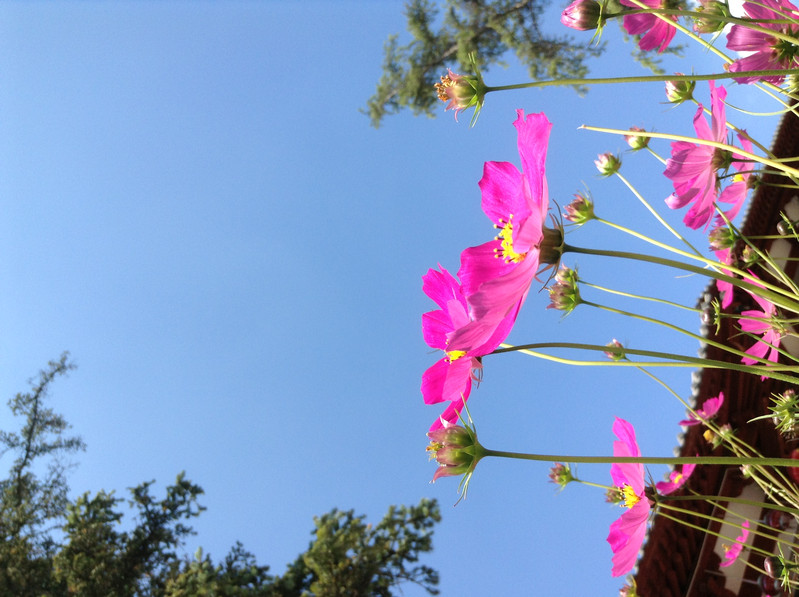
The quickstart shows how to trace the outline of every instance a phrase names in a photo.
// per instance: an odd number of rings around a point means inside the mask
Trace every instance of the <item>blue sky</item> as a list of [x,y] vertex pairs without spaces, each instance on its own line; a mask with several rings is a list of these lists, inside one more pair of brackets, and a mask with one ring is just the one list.
[[[339,506],[378,520],[390,505],[437,497],[444,513],[426,563],[440,570],[442,594],[614,594],[623,582],[611,578],[607,527],[619,513],[597,490],[572,486],[559,495],[547,480],[548,465],[486,461],[478,467],[468,498],[454,509],[457,482],[445,479],[432,486],[424,433],[439,411],[421,403],[420,373],[438,358],[422,341],[419,317],[434,306],[421,292],[421,275],[439,263],[455,272],[461,249],[489,240],[494,231],[480,209],[478,182],[484,160],[517,161],[514,109],[546,113],[554,124],[548,159],[549,194],[562,206],[587,184],[603,217],[667,238],[617,180],[599,180],[592,162],[598,152],[625,150],[621,138],[576,130],[583,123],[622,128],[634,125],[690,135],[694,107],[666,107],[661,85],[595,88],[584,99],[565,88],[490,95],[475,129],[445,113],[434,119],[394,116],[376,131],[358,110],[374,90],[387,34],[404,31],[402,2],[341,0],[336,2],[7,2],[0,4],[0,248],[0,390],[9,399],[49,360],[68,349],[80,368],[55,386],[53,403],[89,445],[70,477],[73,491],[117,490],[154,478],[161,489],[181,471],[207,491],[187,553],[201,546],[219,560],[238,539],[276,574],[309,543],[313,517]],[[684,409],[649,380],[631,370],[567,368],[518,355],[485,358],[485,381],[469,403],[483,442],[490,448],[553,453],[608,454],[616,414],[634,423],[645,455],[671,454]],[[581,309],[562,321],[542,293],[532,295],[509,341],[571,340],[605,344],[614,336],[631,345],[694,354],[698,345],[690,340]],[[693,304],[705,280],[589,258],[567,259],[589,281]],[[654,157],[625,154],[623,170],[657,206],[671,191]],[[641,73],[613,24],[605,35],[615,49],[593,67],[594,75]],[[643,246],[594,225],[569,234],[573,244],[635,251]],[[696,50],[671,70],[706,72],[719,64]],[[511,67],[488,72],[489,85],[527,80],[511,58]],[[690,395],[690,369],[668,374],[677,392]],[[607,467],[585,467],[580,474],[597,482],[609,482]],[[730,101],[743,104],[757,96],[731,86]],[[668,313],[672,320],[697,332],[695,317]],[[559,5],[546,14],[546,27],[558,31]],[[760,124],[767,144],[774,122]],[[683,214],[666,214],[676,226]]]

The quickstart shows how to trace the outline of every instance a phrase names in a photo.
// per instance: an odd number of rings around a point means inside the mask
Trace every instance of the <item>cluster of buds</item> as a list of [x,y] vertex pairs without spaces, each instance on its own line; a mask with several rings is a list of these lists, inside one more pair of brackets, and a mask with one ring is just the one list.
[[577,271],[562,265],[555,276],[555,282],[549,287],[550,304],[547,308],[560,310],[567,314],[574,310],[574,308],[582,302],[579,293]]
[[593,201],[588,193],[581,193],[579,192],[574,195],[572,202],[565,207],[565,212],[563,216],[566,220],[575,224],[581,225],[590,220],[595,218]]
[[603,154],[599,154],[597,160],[594,162],[601,176],[606,177],[613,175],[621,168],[621,159],[617,156],[611,153],[605,153]]
[[[676,105],[692,99],[694,90],[696,85],[695,81],[667,81],[665,85],[665,91],[668,102]],[[681,77],[683,73],[675,73]]]

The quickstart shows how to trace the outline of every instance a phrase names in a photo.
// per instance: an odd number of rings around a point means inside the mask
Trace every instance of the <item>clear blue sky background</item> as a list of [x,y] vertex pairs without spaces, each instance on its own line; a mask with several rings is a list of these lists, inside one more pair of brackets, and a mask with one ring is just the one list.
[[[428,484],[434,470],[425,453],[425,433],[439,409],[423,406],[419,388],[421,372],[438,358],[422,341],[419,317],[434,306],[421,292],[421,275],[438,263],[456,272],[461,249],[488,240],[494,231],[480,209],[479,181],[484,160],[518,161],[513,110],[545,111],[554,125],[548,163],[551,198],[562,205],[588,184],[604,217],[666,237],[620,182],[598,179],[592,162],[598,152],[625,150],[621,138],[576,130],[583,123],[624,128],[632,125],[690,134],[694,107],[665,107],[662,85],[595,88],[583,99],[568,88],[493,94],[474,130],[444,113],[434,120],[401,114],[376,131],[358,110],[374,90],[387,34],[404,31],[403,2],[339,0],[335,2],[5,2],[0,5],[0,386],[4,400],[25,389],[27,379],[67,348],[80,368],[54,387],[53,402],[89,445],[69,479],[74,492],[124,489],[154,478],[159,492],[181,471],[207,491],[187,553],[201,545],[218,561],[238,539],[276,574],[309,545],[312,517],[339,506],[379,520],[390,504],[415,503],[423,496],[439,498],[444,515],[425,563],[440,570],[443,595],[613,595],[623,581],[611,578],[607,530],[620,509],[605,504],[602,491],[576,486],[558,495],[546,479],[549,466],[488,460],[480,464],[467,500],[458,505],[454,479]],[[634,423],[645,455],[671,454],[684,408],[652,382],[631,370],[577,369],[507,354],[485,359],[485,380],[470,403],[483,443],[497,449],[579,454],[609,454],[615,414]],[[569,340],[603,344],[616,337],[632,346],[694,354],[698,343],[582,308],[562,322],[544,294],[533,293],[510,341]],[[693,304],[706,281],[602,260],[566,258],[587,280]],[[624,171],[658,207],[671,190],[660,165],[649,154],[625,155]],[[639,73],[615,24],[605,34],[614,49],[592,68],[595,75]],[[573,244],[633,250],[643,246],[593,224],[568,236]],[[696,50],[668,70],[707,72],[719,63]],[[489,85],[527,80],[511,56],[509,69],[488,72]],[[667,376],[679,393],[690,396],[691,370],[681,369]],[[690,315],[654,311],[697,332],[698,320]],[[608,466],[579,469],[590,480],[609,483]],[[760,97],[731,86],[730,102],[744,104]],[[547,13],[544,27],[559,32],[559,4]],[[3,430],[14,426],[7,412],[0,415]],[[631,306],[586,292],[601,302]],[[768,144],[774,121],[763,124]]]

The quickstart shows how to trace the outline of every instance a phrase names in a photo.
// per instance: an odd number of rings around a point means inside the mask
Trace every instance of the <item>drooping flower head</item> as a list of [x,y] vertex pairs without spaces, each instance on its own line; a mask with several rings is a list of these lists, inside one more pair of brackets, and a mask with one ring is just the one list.
[[[733,25],[727,37],[727,46],[730,50],[751,53],[735,62],[728,67],[731,72],[739,72],[763,70],[775,70],[796,68],[799,63],[799,46],[781,39],[762,31],[757,31],[743,25]],[[784,20],[795,20],[799,15],[799,11],[789,0],[758,0],[754,2],[743,2],[743,8],[746,14],[759,27],[794,37],[799,33],[799,26],[788,24]],[[739,83],[752,83],[760,80],[778,85],[783,82],[785,76],[777,75],[769,76],[744,76],[733,79]],[[782,22],[768,22],[777,20]]]
[[720,392],[718,396],[706,399],[702,407],[702,408],[695,410],[695,414],[692,413],[690,419],[680,421],[679,424],[685,426],[694,426],[702,424],[713,418],[717,414],[724,402],[724,393]]
[[460,112],[473,107],[475,108],[472,124],[476,121],[488,90],[479,72],[475,75],[460,75],[448,70],[448,74],[441,77],[440,82],[435,84],[436,89],[439,100],[447,103],[445,110],[454,109],[456,122]]
[[[614,484],[620,491],[623,501],[623,505],[627,508],[620,518],[612,523],[607,540],[611,547],[613,554],[612,576],[616,577],[626,575],[634,566],[645,537],[648,519],[651,508],[650,503],[645,494],[644,466],[639,463],[613,463],[611,467],[611,476]],[[634,430],[631,424],[617,417],[613,426],[613,430],[618,439],[613,446],[613,455],[618,457],[641,456],[640,450],[637,444]]]
[[439,466],[430,482],[434,482],[441,477],[454,476],[462,476],[459,488],[461,499],[466,497],[469,481],[478,462],[485,455],[485,451],[478,441],[475,429],[471,423],[464,426],[448,424],[441,428],[428,432],[430,443],[427,448],[431,460],[435,459]]
[[[715,212],[714,203],[717,199],[720,185],[717,173],[721,170],[726,171],[735,162],[733,153],[706,145],[682,141],[672,142],[672,154],[666,165],[665,176],[673,181],[674,192],[666,201],[667,205],[674,210],[692,204],[683,220],[688,227],[696,229],[709,224]],[[708,125],[704,112],[704,107],[700,104],[694,118],[694,127],[698,138],[719,143],[726,143],[727,137],[726,111],[724,101],[726,97],[726,88],[717,86],[710,80],[711,108],[711,116],[712,126]],[[729,213],[734,216],[739,210],[744,197],[740,197],[737,189],[726,196],[725,200],[735,203]]]
[[442,427],[442,420],[451,423],[456,423],[460,412],[471,391],[472,383],[480,379],[482,367],[481,357],[491,352],[505,339],[513,323],[513,319],[509,317],[502,320],[485,342],[469,350],[462,350],[455,344],[450,344],[450,336],[471,321],[465,295],[460,284],[447,270],[440,266],[438,270],[430,269],[423,278],[423,290],[440,308],[424,314],[422,318],[422,328],[425,341],[430,346],[444,351],[445,355],[423,374],[421,388],[425,403],[430,404],[449,401],[448,407],[430,429],[436,429]]
[[[623,19],[623,25],[628,34],[642,36],[639,42],[639,48],[643,51],[649,51],[656,48],[660,54],[666,49],[675,35],[676,29],[667,21],[651,13],[625,15]],[[668,0],[641,0],[650,8],[670,8]],[[630,0],[620,0],[622,4],[637,9],[642,8]],[[677,16],[668,16],[670,20],[676,22]]]
[[544,223],[548,209],[548,190],[545,175],[545,162],[551,124],[543,113],[524,115],[523,110],[517,110],[517,118],[514,123],[518,136],[518,146],[522,164],[522,173],[510,162],[485,162],[483,178],[478,182],[482,193],[482,208],[500,232],[494,239],[481,245],[464,250],[461,255],[460,277],[474,321],[452,335],[451,342],[467,349],[484,343],[503,319],[518,311],[525,299],[542,263],[554,263],[559,260],[562,242],[562,231],[545,228]]
[[668,495],[676,491],[685,484],[693,472],[696,466],[695,464],[685,464],[680,466],[680,470],[674,469],[669,476],[669,480],[656,483],[655,486],[656,490],[662,495]]
[[736,539],[736,543],[732,545],[722,545],[725,552],[724,559],[720,564],[721,567],[729,567],[737,560],[740,555],[749,536],[749,521],[745,520],[742,525],[742,532]]

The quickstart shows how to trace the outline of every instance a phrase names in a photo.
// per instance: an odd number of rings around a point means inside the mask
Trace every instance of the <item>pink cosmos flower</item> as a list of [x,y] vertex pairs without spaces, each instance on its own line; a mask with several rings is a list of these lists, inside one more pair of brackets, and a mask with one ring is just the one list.
[[[734,62],[728,69],[732,72],[740,72],[758,70],[774,70],[794,68],[797,62],[796,47],[769,34],[740,25],[733,25],[727,37],[727,47],[732,50],[743,52],[751,52],[751,54]],[[799,15],[797,8],[787,0],[759,0],[755,2],[743,2],[743,8],[747,16],[761,27],[794,36],[799,29],[788,24],[768,22],[770,20],[796,19]],[[760,80],[778,85],[783,82],[784,76],[775,75],[763,77],[749,76],[734,78],[737,83],[752,83]]]
[[723,547],[725,551],[724,561],[720,563],[720,567],[727,567],[732,565],[740,555],[743,549],[745,543],[749,535],[749,521],[747,520],[742,523],[742,533],[736,539],[736,543],[731,546],[724,545]]
[[[611,467],[611,475],[614,485],[621,491],[624,506],[628,508],[611,526],[607,540],[611,547],[613,554],[612,576],[617,577],[627,574],[635,565],[639,551],[644,540],[651,506],[645,494],[644,468],[642,464],[614,463]],[[619,441],[614,442],[613,455],[624,457],[641,455],[635,436],[634,430],[631,424],[617,417],[613,426],[613,430]]]
[[[721,296],[721,305],[722,309],[726,309],[732,304],[734,296],[734,283],[721,280],[716,280],[716,285]],[[731,249],[727,248],[714,252],[720,263],[731,265],[733,257]],[[721,272],[726,275],[731,276],[731,272],[722,269]]]
[[544,167],[551,124],[543,113],[524,115],[524,110],[517,110],[517,118],[514,124],[518,134],[518,147],[522,164],[522,173],[510,162],[485,162],[483,178],[478,182],[481,189],[483,210],[499,230],[497,237],[487,243],[464,250],[461,256],[461,267],[458,273],[464,288],[474,321],[455,332],[451,338],[452,345],[470,348],[486,342],[502,320],[518,312],[538,271],[542,249],[551,231],[544,230],[544,222],[548,208],[548,191]]
[[472,350],[458,350],[456,345],[450,345],[449,337],[452,333],[470,322],[466,297],[460,284],[448,271],[439,265],[440,271],[430,269],[423,278],[423,292],[441,308],[424,314],[422,318],[423,337],[428,345],[445,351],[445,356],[429,368],[423,375],[421,388],[425,403],[433,404],[449,400],[448,407],[432,426],[431,430],[440,429],[443,421],[458,423],[458,415],[469,396],[473,381],[479,380],[482,367],[480,357],[490,353],[505,339],[513,323],[512,318],[507,318],[500,323],[486,342]]
[[674,470],[669,474],[669,481],[656,482],[655,487],[661,495],[669,495],[684,485],[693,472],[696,467],[696,464],[683,464],[680,471]]
[[[675,34],[676,30],[671,24],[655,15],[656,14],[637,14],[625,15],[623,19],[623,26],[629,35],[643,35],[639,42],[639,48],[643,51],[648,51],[658,48],[658,52],[662,53],[668,46]],[[665,0],[642,0],[649,8],[667,8]],[[629,0],[621,0],[622,4],[637,9],[642,8]],[[670,16],[670,20],[677,21],[677,16]]]
[[718,396],[706,399],[701,409],[697,409],[690,419],[680,421],[679,424],[685,426],[694,426],[699,425],[712,418],[717,414],[724,402],[724,395],[721,391]]
[[[665,201],[671,209],[679,209],[692,202],[683,222],[689,227],[695,229],[709,224],[715,211],[714,202],[716,201],[719,184],[717,173],[718,169],[727,169],[732,163],[735,156],[727,152],[705,145],[696,144],[684,141],[672,142],[672,156],[667,162],[664,175],[673,181],[675,192]],[[727,135],[726,112],[724,101],[726,97],[726,88],[717,86],[710,80],[712,129],[708,124],[704,114],[704,107],[700,104],[694,118],[694,128],[699,139],[725,143]],[[724,201],[733,202],[733,208],[726,213],[736,215],[746,195],[747,186],[731,189],[724,197]],[[747,142],[746,148],[750,150],[752,145]],[[743,169],[736,164],[736,169]],[[747,162],[746,169],[751,168]],[[739,193],[743,189],[743,196]]]
[[[777,363],[779,356],[778,348],[785,331],[776,319],[777,309],[773,303],[755,293],[747,291],[763,310],[749,310],[741,312],[741,317],[739,324],[742,331],[752,334],[762,334],[762,338],[745,352],[755,358],[743,357],[742,362],[747,365],[757,364],[759,359],[765,358],[769,361]],[[757,279],[749,279],[750,282],[757,284]],[[767,375],[760,378],[765,379]]]

